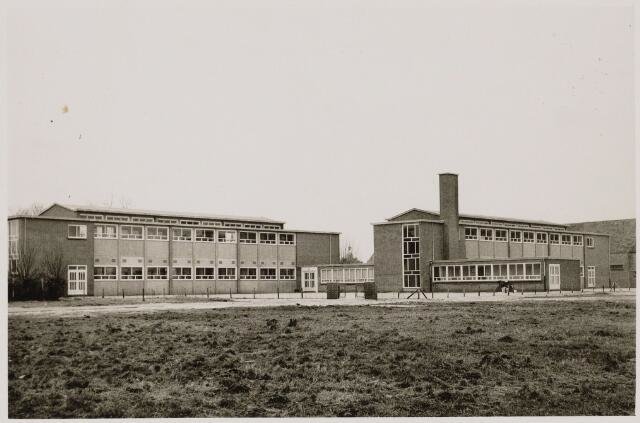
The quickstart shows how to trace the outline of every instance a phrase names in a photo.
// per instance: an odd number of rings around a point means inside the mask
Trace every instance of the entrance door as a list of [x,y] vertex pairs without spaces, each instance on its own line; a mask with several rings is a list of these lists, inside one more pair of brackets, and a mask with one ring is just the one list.
[[302,290],[305,292],[317,292],[317,267],[306,267],[302,269],[302,280],[301,278]]
[[558,264],[549,264],[549,289],[552,290],[559,290],[560,288],[560,265]]
[[87,291],[87,265],[68,265],[68,295],[86,295]]

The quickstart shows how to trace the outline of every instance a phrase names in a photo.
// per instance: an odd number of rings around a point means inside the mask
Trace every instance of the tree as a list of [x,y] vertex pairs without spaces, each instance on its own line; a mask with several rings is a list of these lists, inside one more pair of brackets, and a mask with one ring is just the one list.
[[13,268],[13,273],[9,274],[10,286],[10,298],[15,299],[28,299],[37,298],[38,288],[39,284],[37,280],[39,272],[37,265],[38,251],[32,246],[28,246],[23,243],[18,246],[18,255],[15,260],[15,264]]
[[45,210],[45,207],[41,204],[43,203],[35,202],[29,206],[24,208],[20,208],[16,211],[15,215],[28,216],[36,216],[40,214],[41,212]]
[[64,258],[61,248],[58,247],[47,252],[44,256],[42,262],[41,271],[43,296],[47,299],[57,299],[64,295],[66,286]]
[[352,247],[350,242],[347,242],[341,252],[340,264],[359,264],[363,262],[357,257],[355,250]]

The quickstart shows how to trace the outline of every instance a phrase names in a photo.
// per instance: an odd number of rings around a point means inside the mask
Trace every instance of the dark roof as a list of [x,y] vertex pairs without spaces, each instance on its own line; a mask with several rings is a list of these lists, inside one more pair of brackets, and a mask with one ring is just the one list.
[[618,220],[612,220],[572,223],[567,226],[573,229],[602,233],[610,235],[610,245],[611,253],[635,253],[636,241],[636,223],[635,219],[620,219]]

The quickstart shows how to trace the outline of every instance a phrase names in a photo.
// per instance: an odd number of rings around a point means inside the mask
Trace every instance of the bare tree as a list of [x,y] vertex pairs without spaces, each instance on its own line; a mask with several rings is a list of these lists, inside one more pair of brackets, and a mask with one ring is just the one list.
[[15,263],[15,276],[20,281],[25,281],[34,279],[38,274],[37,259],[38,261],[38,252],[35,247],[21,243],[18,249],[18,256]]
[[20,208],[16,211],[15,215],[30,216],[36,216],[40,214],[41,212],[45,210],[45,208],[43,204],[38,202],[35,202],[28,206],[29,207]]
[[357,257],[357,253],[348,240],[341,252],[340,264],[359,264],[363,262]]
[[65,273],[64,256],[60,247],[58,247],[48,250],[43,257],[41,268],[42,276],[42,284],[41,288],[43,292],[44,297],[48,299],[57,299],[65,294]]

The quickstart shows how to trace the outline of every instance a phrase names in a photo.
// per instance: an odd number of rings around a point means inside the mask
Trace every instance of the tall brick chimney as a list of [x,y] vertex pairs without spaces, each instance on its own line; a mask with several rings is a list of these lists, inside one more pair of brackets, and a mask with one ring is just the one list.
[[444,247],[444,259],[456,259],[463,258],[460,246],[459,237],[459,218],[458,195],[458,175],[451,173],[440,173],[439,178],[440,214],[440,219],[444,221],[444,237],[443,241]]

